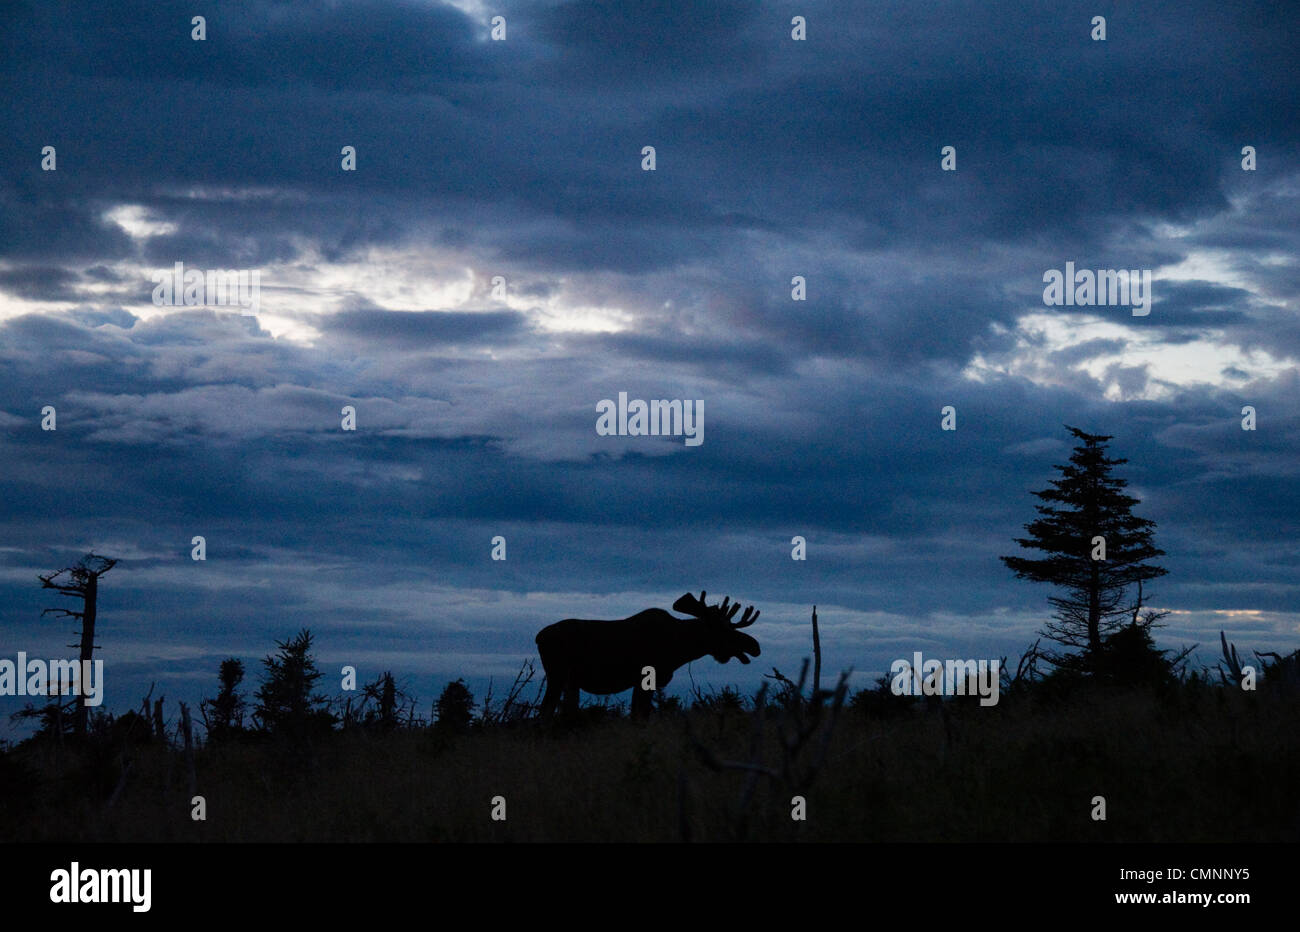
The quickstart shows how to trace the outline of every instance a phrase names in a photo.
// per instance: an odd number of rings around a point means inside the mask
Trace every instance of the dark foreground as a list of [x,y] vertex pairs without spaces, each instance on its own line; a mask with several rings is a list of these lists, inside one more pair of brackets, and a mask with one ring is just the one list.
[[[793,741],[790,715],[771,706],[761,721],[748,708],[704,707],[636,722],[606,715],[565,729],[548,728],[529,721],[455,734],[437,729],[335,732],[298,747],[267,741],[239,741],[198,748],[193,755],[194,792],[205,798],[206,820],[193,821],[189,762],[181,748],[156,744],[131,748],[125,780],[120,750],[51,745],[13,749],[0,758],[0,837],[5,841],[440,841],[1004,841],[1235,842],[1300,841],[1300,706],[1281,698],[1205,686],[1164,691],[1082,690],[1070,697],[1007,697],[996,707],[918,701],[844,707],[828,738],[826,716],[794,753],[783,752],[779,728]],[[804,797],[803,820],[795,820],[796,795]],[[1105,820],[1093,818],[1104,796]]]

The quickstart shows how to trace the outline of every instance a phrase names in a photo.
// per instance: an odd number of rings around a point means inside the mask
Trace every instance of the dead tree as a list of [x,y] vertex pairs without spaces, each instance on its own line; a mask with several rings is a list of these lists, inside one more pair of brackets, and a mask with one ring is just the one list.
[[168,742],[163,711],[165,696],[160,696],[154,703],[152,712],[153,720],[154,733],[158,740],[166,746]]
[[499,725],[512,723],[529,715],[537,705],[520,698],[523,691],[535,677],[535,665],[532,659],[525,659],[500,707],[496,709],[491,678],[482,704],[482,711],[479,717],[480,725]]
[[[820,689],[821,649],[816,607],[813,608],[814,672],[810,698],[805,698],[804,690],[808,680],[809,660],[804,658],[797,683],[774,669],[769,678],[781,684],[782,690],[778,702],[781,711],[776,723],[776,735],[780,757],[779,763],[767,764],[764,752],[768,684],[764,682],[754,699],[749,749],[746,760],[722,760],[693,733],[690,715],[683,717],[687,739],[705,766],[714,771],[736,771],[745,774],[740,794],[732,815],[730,828],[736,840],[743,840],[748,832],[751,804],[761,779],[765,777],[787,798],[805,795],[824,766],[831,739],[847,696],[850,671],[842,672],[834,690]],[[684,768],[678,777],[678,817],[683,842],[692,839],[687,811],[689,790]]]
[[191,718],[189,709],[185,703],[181,701],[180,705],[181,717],[181,729],[184,742],[183,747],[189,793],[189,797],[192,801],[197,792],[197,784],[193,743]]
[[[84,680],[96,646],[94,642],[99,578],[115,566],[118,560],[89,553],[76,564],[46,575],[37,575],[44,588],[53,589],[62,594],[82,601],[81,611],[58,608],[47,608],[41,613],[75,618],[81,622],[80,643],[69,645],[80,649],[80,677],[78,682],[84,692]],[[75,701],[74,729],[79,736],[84,736],[87,729],[87,708],[84,701]]]
[[[765,724],[768,717],[766,702],[768,684],[764,683],[755,698],[751,722],[751,736],[747,760],[723,760],[693,733],[689,715],[683,718],[687,739],[705,766],[714,771],[739,771],[745,775],[738,801],[732,813],[731,828],[736,840],[744,840],[749,827],[751,804],[761,778],[767,777],[773,786],[779,788],[783,798],[805,795],[823,768],[832,736],[848,692],[849,670],[841,674],[835,690],[815,690],[810,700],[786,703],[775,724],[780,761],[769,765],[764,754]],[[809,661],[805,657],[794,694],[800,697],[808,679]],[[684,774],[679,779],[679,811],[685,806]],[[679,812],[679,821],[686,826],[686,817]],[[682,840],[689,840],[689,834],[684,832]]]

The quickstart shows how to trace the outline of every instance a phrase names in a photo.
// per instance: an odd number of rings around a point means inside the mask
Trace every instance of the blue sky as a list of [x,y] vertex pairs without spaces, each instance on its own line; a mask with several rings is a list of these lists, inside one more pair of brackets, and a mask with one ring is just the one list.
[[[172,699],[212,693],[221,657],[256,661],[299,627],[311,626],[325,670],[354,663],[365,681],[390,668],[428,705],[447,679],[511,678],[542,625],[566,617],[619,617],[702,588],[759,605],[762,658],[751,667],[695,662],[697,682],[753,687],[773,663],[788,672],[808,650],[808,610],[819,605],[828,670],[853,666],[862,686],[900,656],[1015,657],[1047,618],[1049,589],[1013,579],[998,560],[1033,515],[1031,496],[1069,455],[1065,423],[1109,435],[1166,555],[1152,604],[1171,611],[1161,646],[1215,642],[1222,628],[1242,647],[1296,648],[1300,422],[1298,12],[1275,4],[592,2],[179,3],[154,0],[95,4],[13,3],[0,16],[0,516],[0,655],[66,656],[72,627],[38,616],[48,600],[34,578],[93,550],[122,559],[104,582],[100,632],[110,709],[134,706],[152,681]],[[1146,318],[1121,307],[1045,307],[1042,275],[1070,261],[1082,268],[1152,269],[1154,302]],[[706,442],[596,434],[596,402],[618,396],[704,400]],[[258,313],[153,305],[153,274],[173,266],[259,271]],[[189,560],[192,536],[206,536],[208,561]],[[340,431],[341,407],[356,407],[358,431]],[[958,409],[957,431],[939,430],[942,406]],[[792,16],[807,17],[807,41],[790,40]],[[42,406],[57,408],[58,430],[40,430]],[[1257,408],[1258,430],[1240,430],[1242,406]],[[790,560],[792,536],[807,538],[808,560]],[[506,16],[506,41],[488,38],[492,16]],[[492,536],[507,538],[507,561],[490,560]],[[1094,15],[1108,18],[1105,42],[1089,38]],[[42,147],[56,147],[57,171],[41,171]],[[806,277],[807,301],[790,300],[794,275]],[[642,146],[656,147],[656,171],[641,171]],[[940,170],[945,145],[957,148],[957,171]],[[206,40],[190,38],[194,14],[206,15]],[[1245,145],[1256,147],[1258,170],[1240,168]],[[356,147],[357,171],[340,170],[346,145]]]

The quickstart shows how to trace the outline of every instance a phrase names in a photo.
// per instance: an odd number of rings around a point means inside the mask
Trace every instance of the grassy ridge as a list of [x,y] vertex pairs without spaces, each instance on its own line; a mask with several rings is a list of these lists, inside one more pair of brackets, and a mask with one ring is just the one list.
[[[1300,708],[1277,697],[1202,686],[1162,691],[1080,689],[1068,697],[1006,696],[997,707],[901,701],[894,709],[845,708],[830,738],[824,763],[807,793],[807,821],[791,821],[790,787],[780,779],[762,775],[743,814],[736,806],[748,773],[707,767],[686,731],[721,759],[749,761],[754,718],[747,710],[700,708],[638,722],[610,716],[562,730],[525,722],[454,735],[431,728],[374,733],[355,729],[323,736],[307,751],[263,741],[200,747],[195,754],[196,789],[207,801],[207,822],[191,821],[187,773],[181,752],[157,743],[132,750],[130,773],[112,806],[105,805],[120,778],[120,759],[92,749],[29,746],[0,756],[0,836],[6,841],[628,841],[729,840],[796,841],[1300,841]],[[761,739],[765,764],[781,761],[775,709]],[[492,797],[506,797],[506,821],[491,820]],[[1106,797],[1107,821],[1090,818],[1096,795]]]

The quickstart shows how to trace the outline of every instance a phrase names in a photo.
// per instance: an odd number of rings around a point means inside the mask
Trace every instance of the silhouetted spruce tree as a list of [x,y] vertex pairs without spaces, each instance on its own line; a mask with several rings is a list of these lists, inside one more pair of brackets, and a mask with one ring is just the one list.
[[243,731],[246,702],[236,691],[245,676],[244,664],[236,658],[227,658],[221,662],[219,669],[220,689],[216,699],[203,699],[200,704],[200,710],[210,740],[219,741],[233,736]]
[[328,699],[313,692],[321,675],[310,652],[313,637],[308,629],[304,629],[290,640],[276,643],[280,654],[264,658],[265,680],[255,694],[258,704],[253,717],[262,729],[274,735],[297,739],[304,738],[315,732],[330,730],[336,720],[328,708]]
[[[1082,648],[1082,654],[1048,652],[1043,656],[1055,665],[1085,672],[1096,671],[1108,637],[1123,626],[1122,618],[1131,610],[1124,597],[1131,585],[1166,574],[1167,570],[1147,562],[1165,553],[1152,544],[1154,522],[1134,516],[1131,510],[1140,500],[1123,493],[1128,481],[1112,475],[1112,469],[1128,460],[1107,458],[1105,444],[1112,436],[1091,434],[1067,425],[1067,429],[1083,443],[1075,447],[1068,465],[1057,465],[1062,478],[1051,480],[1051,488],[1033,493],[1043,502],[1035,507],[1040,517],[1024,527],[1030,536],[1015,539],[1023,548],[1043,552],[1042,558],[1006,556],[1000,558],[1018,577],[1057,585],[1064,593],[1048,600],[1056,610],[1043,635],[1065,648]],[[1104,540],[1104,559],[1095,558],[1097,536]]]
[[471,725],[474,700],[473,695],[461,678],[447,684],[435,704],[435,728],[460,732],[467,731]]

